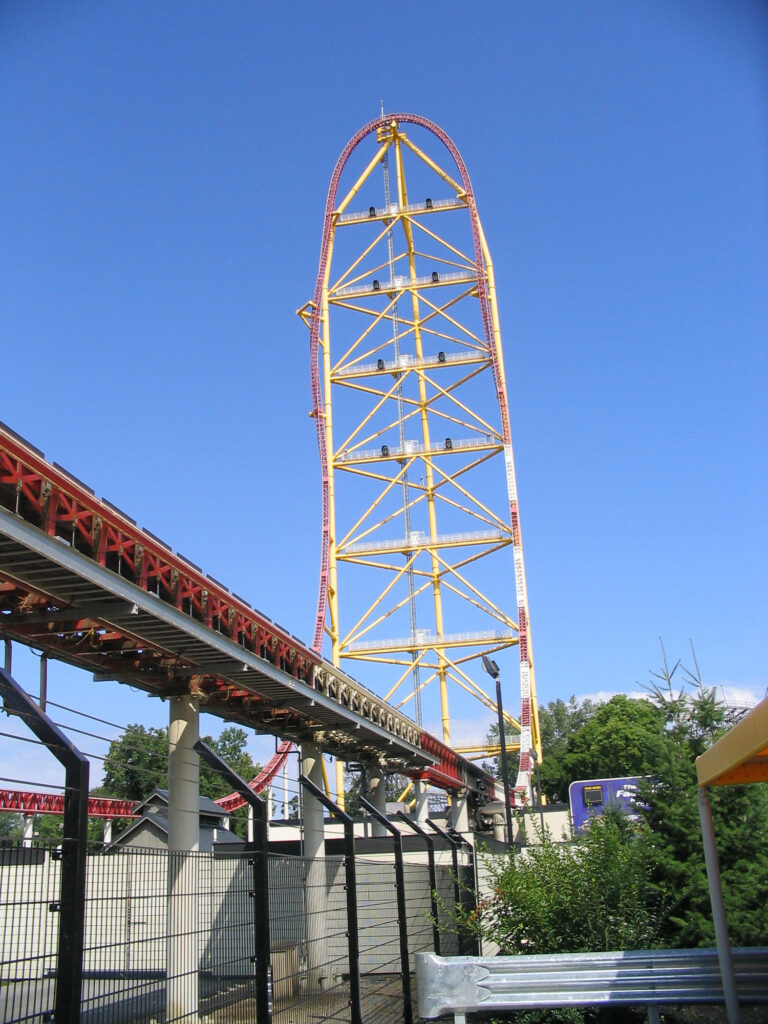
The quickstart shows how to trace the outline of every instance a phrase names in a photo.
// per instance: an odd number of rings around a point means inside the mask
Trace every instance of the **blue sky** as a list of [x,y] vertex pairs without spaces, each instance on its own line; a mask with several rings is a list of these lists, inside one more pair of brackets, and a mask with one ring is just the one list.
[[[326,190],[335,160],[349,137],[380,110],[410,110],[435,120],[456,142],[469,168],[497,272],[540,701],[602,691],[634,691],[660,663],[659,636],[674,660],[694,641],[704,678],[761,696],[766,688],[768,208],[766,123],[768,14],[758,2],[575,2],[352,5],[344,3],[6,3],[0,8],[0,217],[4,228],[0,265],[0,418],[181,552],[300,636],[310,639],[316,595],[320,526],[319,471],[310,406],[307,333],[294,312],[313,292]],[[129,690],[56,668],[52,685],[73,704],[103,707],[120,721],[164,721],[164,708]],[[469,735],[482,732],[476,706],[455,708]]]

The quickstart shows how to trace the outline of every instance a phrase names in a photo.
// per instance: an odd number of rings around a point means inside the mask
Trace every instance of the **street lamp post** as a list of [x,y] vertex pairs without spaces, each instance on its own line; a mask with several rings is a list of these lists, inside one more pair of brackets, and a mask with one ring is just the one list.
[[538,756],[534,748],[529,748],[529,755],[534,762],[536,771],[537,787],[537,791],[539,806],[542,840],[544,836],[544,828],[543,801],[540,777],[540,769]]
[[512,821],[510,799],[510,792],[505,733],[501,692],[500,675],[499,667],[495,661],[483,654],[482,661],[484,670],[495,680],[496,688],[496,696],[500,745],[500,755],[504,793],[505,812],[507,831],[507,840],[508,846],[512,844]]

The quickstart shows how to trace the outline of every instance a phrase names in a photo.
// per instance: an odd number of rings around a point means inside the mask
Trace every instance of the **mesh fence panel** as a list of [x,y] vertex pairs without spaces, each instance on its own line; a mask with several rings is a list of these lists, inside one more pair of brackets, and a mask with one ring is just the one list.
[[395,866],[392,858],[377,860],[360,858],[357,863],[358,906],[360,939],[360,965],[363,1000],[363,1020],[400,1021],[403,1013],[403,997],[401,981],[400,937],[398,921]]
[[438,900],[438,919],[440,923],[440,951],[443,956],[459,955],[459,941],[456,931],[456,925],[452,917],[456,891],[456,881],[452,866],[439,863],[436,867],[436,876]]
[[[255,890],[252,851],[178,854],[159,849],[98,847],[87,858],[82,1010],[89,1024],[150,1024],[193,1019],[197,1013],[215,1024],[252,1024],[256,1015],[255,938],[259,908]],[[350,1021],[350,1000],[346,878],[343,857],[331,856],[313,862],[302,857],[269,854],[268,863],[273,1009],[274,1024],[302,1024]],[[1,952],[0,1019],[7,1024],[51,1020],[55,996],[61,865],[53,849],[7,842],[0,844],[0,938]],[[365,1024],[393,1024],[404,1019],[395,865],[391,855],[356,856],[362,1014]],[[404,872],[409,961],[412,972],[415,952],[433,948],[428,864],[406,861]],[[437,890],[449,907],[454,901],[455,883],[451,867],[437,864]],[[457,940],[441,911],[442,953],[458,952]]]
[[274,1006],[272,1019],[278,1024],[309,1024],[313,1022],[349,1020],[349,970],[344,862],[342,857],[329,857],[315,861],[269,855],[270,911]]
[[83,970],[84,974],[82,1010],[99,1008],[98,1019],[106,1024],[117,1024],[162,1012],[164,1005],[164,986],[166,946],[166,894],[168,871],[168,854],[163,850],[119,849],[107,854],[93,851],[88,856],[86,868],[86,902]]
[[55,849],[37,844],[27,846],[15,841],[3,841],[0,845],[0,950],[1,954],[0,981],[0,1019],[7,1024],[19,1022],[52,1020],[55,996],[55,970],[57,959],[59,915],[56,909],[60,896],[60,861]]

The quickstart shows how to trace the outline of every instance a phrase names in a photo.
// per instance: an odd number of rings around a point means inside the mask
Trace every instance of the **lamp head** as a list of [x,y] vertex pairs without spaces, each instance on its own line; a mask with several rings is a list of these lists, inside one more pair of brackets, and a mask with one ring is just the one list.
[[482,664],[485,672],[495,679],[499,679],[499,668],[496,662],[486,655],[482,655]]

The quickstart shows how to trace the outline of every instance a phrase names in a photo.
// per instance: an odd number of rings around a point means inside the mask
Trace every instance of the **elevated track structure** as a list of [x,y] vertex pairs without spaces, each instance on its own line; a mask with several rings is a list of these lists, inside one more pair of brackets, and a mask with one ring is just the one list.
[[[411,113],[377,117],[354,135],[341,154],[332,175],[325,209],[318,274],[313,298],[298,311],[310,333],[313,408],[321,463],[323,506],[320,582],[313,646],[318,654],[327,642],[333,667],[356,663],[368,682],[417,722],[441,722],[443,745],[452,748],[451,693],[466,692],[496,714],[498,701],[483,688],[482,660],[517,647],[520,717],[504,712],[520,759],[515,791],[521,802],[531,799],[532,752],[541,757],[529,611],[507,393],[493,265],[467,169],[454,143],[435,123]],[[472,751],[479,758],[499,752],[488,746]]]
[[[290,741],[315,743],[323,750],[345,760],[375,761],[388,771],[408,774],[448,791],[468,790],[483,802],[497,797],[493,779],[380,697],[322,657],[116,508],[5,425],[0,424],[0,636],[92,673],[95,680],[118,680],[158,697],[197,696],[201,709],[234,723]],[[0,810],[53,811],[50,795],[26,793],[24,797],[2,796]],[[127,808],[120,802],[91,808],[101,816],[122,816]],[[241,805],[234,795],[224,809],[232,810]]]

